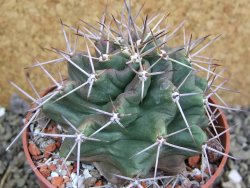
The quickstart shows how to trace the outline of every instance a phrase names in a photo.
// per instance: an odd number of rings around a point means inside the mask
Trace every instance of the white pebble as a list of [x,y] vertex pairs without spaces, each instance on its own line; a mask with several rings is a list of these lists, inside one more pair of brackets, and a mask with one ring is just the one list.
[[84,177],[80,176],[79,176],[77,180],[77,175],[75,173],[71,173],[71,177],[73,185],[74,188],[76,187],[77,188],[76,184],[77,186],[77,181],[78,183],[78,185],[82,185],[84,180]]
[[61,170],[60,175],[65,176],[67,174],[67,170]]
[[192,175],[194,176],[201,175],[202,174],[200,170],[196,168],[192,171]]
[[39,134],[41,132],[39,128],[35,128],[34,133],[35,134]]
[[90,174],[88,169],[84,169],[83,173],[84,175],[85,180],[86,179],[90,177],[92,177],[92,175]]
[[34,124],[32,122],[29,127],[31,132],[35,131],[34,130]]
[[90,165],[87,165],[87,169],[91,171],[92,170],[94,169],[94,166]]
[[66,161],[66,165],[69,166],[72,164],[72,161]]
[[78,184],[79,185],[81,186],[78,188],[85,188],[84,183],[83,185],[84,177],[80,176],[79,175]]
[[53,178],[54,177],[58,177],[59,176],[57,172],[51,172],[51,177]]
[[242,181],[242,177],[241,176],[238,172],[238,171],[234,169],[230,171],[228,177],[232,182],[236,183],[240,183]]
[[59,159],[54,159],[52,163],[55,164],[57,164],[58,160]]
[[86,169],[87,165],[83,163],[82,164],[82,168]]
[[94,166],[92,165],[87,165],[83,163],[82,166],[85,170],[86,169],[90,170],[90,171],[94,169]]
[[71,173],[71,175],[70,175],[72,180],[76,177],[76,173]]
[[6,110],[4,109],[6,108],[0,107],[0,117],[4,116]]
[[46,180],[50,180],[49,181],[53,178],[50,176],[46,178],[48,179]]
[[63,130],[62,125],[61,127],[58,123],[57,126],[57,127],[59,131],[62,131]]
[[79,188],[85,188],[84,184],[81,184]]
[[72,185],[72,182],[68,182],[67,181],[66,186],[68,188],[74,187]]

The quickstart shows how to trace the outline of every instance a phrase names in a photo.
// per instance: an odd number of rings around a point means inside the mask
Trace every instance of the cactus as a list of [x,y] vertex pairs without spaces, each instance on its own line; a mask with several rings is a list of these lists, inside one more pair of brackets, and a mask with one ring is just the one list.
[[[211,90],[211,82],[207,79],[201,77],[197,74],[202,71],[207,72],[207,78],[217,79],[221,77],[220,73],[215,73],[212,68],[218,66],[211,61],[205,64],[206,59],[199,55],[203,50],[217,40],[217,36],[200,48],[198,47],[205,42],[208,36],[203,37],[192,41],[192,34],[188,38],[184,32],[184,45],[173,47],[169,46],[169,42],[182,27],[183,22],[171,32],[166,29],[160,29],[160,25],[164,21],[165,17],[160,18],[158,22],[154,25],[156,17],[150,18],[146,17],[140,27],[137,23],[137,16],[132,16],[130,8],[125,1],[121,19],[113,17],[108,25],[106,11],[100,23],[100,29],[88,24],[84,31],[70,27],[76,34],[77,41],[80,36],[85,42],[85,53],[72,48],[65,30],[66,25],[62,23],[62,27],[67,47],[67,51],[56,49],[53,50],[62,57],[51,61],[37,64],[52,80],[55,84],[53,90],[39,100],[33,100],[38,105],[32,109],[36,113],[26,125],[25,129],[38,113],[42,112],[49,118],[67,129],[70,136],[64,135],[65,139],[60,149],[60,155],[65,158],[77,158],[78,166],[80,161],[93,163],[98,169],[110,182],[118,184],[123,182],[121,177],[147,177],[150,170],[154,168],[154,179],[158,178],[158,169],[165,171],[167,175],[175,175],[183,171],[185,167],[184,161],[188,157],[204,152],[204,145],[208,139],[206,128],[210,125],[214,129],[213,119],[208,98],[216,92]],[[68,79],[60,83],[53,78],[43,65],[47,63],[58,63],[67,61]],[[221,89],[219,86],[213,90]],[[42,136],[54,136],[44,134]],[[17,85],[12,84],[20,90]],[[209,65],[207,69],[204,65]]]
[[[144,177],[154,165],[158,166],[172,173],[178,173],[186,157],[196,154],[201,150],[202,145],[207,139],[206,134],[202,129],[208,125],[203,105],[203,97],[206,81],[197,76],[188,59],[183,53],[183,47],[172,49],[165,45],[162,37],[158,38],[152,33],[147,39],[142,33],[138,33],[138,39],[133,29],[128,29],[123,35],[122,42],[116,43],[115,38],[111,38],[108,32],[104,32],[100,39],[95,41],[96,55],[91,55],[88,45],[86,53],[77,53],[67,56],[60,52],[68,61],[68,79],[61,91],[42,106],[42,111],[50,118],[61,125],[73,124],[86,137],[99,139],[98,145],[93,139],[81,144],[81,161],[95,162],[98,168],[108,179],[112,179],[112,174],[119,174],[130,177],[137,176],[139,172]],[[61,148],[61,156],[66,157],[74,143],[73,139],[66,139]],[[169,158],[173,158],[179,163],[175,164]],[[124,52],[124,47],[129,50]],[[156,147],[150,149],[151,145]],[[173,132],[178,132],[170,136]]]

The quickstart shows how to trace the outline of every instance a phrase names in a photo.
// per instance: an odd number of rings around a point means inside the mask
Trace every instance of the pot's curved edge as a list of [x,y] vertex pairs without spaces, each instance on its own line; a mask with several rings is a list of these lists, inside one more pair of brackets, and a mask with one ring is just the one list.
[[[213,184],[216,180],[222,173],[228,157],[224,155],[219,166],[218,167],[216,171],[208,181],[201,187],[204,188],[212,188]],[[228,130],[226,133],[220,136],[221,139],[224,144],[223,147],[224,145],[225,150],[225,154],[229,154],[230,146],[230,134]],[[217,120],[220,124],[224,126],[224,130],[220,130],[219,132],[221,132],[229,128],[229,126],[226,117],[224,113],[221,109],[219,109],[220,115]],[[212,103],[217,104],[216,100],[213,98],[208,99],[211,100]]]
[[[22,137],[23,149],[28,163],[35,174],[38,180],[38,184],[40,185],[40,188],[54,188],[56,187],[52,185],[39,171],[35,165],[30,155],[28,148],[28,128],[23,132]],[[42,96],[43,96],[50,92],[54,90],[56,86],[52,86],[52,87],[42,92]],[[28,119],[30,119],[31,113],[30,111],[26,116],[25,123],[28,123]]]
[[[22,140],[24,152],[28,162],[32,169],[36,175],[38,179],[39,184],[41,188],[54,188],[54,186],[39,172],[31,158],[30,154],[28,150],[28,134],[27,129],[23,132],[22,136]],[[208,181],[201,187],[204,188],[211,188],[215,180],[219,177],[222,172],[225,165],[228,157],[224,155],[219,166],[216,171]],[[227,132],[221,136],[222,140],[224,140],[225,144],[224,146],[225,148],[225,153],[228,154],[230,149],[230,136],[229,132]],[[217,120],[222,123],[225,129],[224,130],[229,128],[225,115],[223,111],[219,109],[220,113],[220,115]],[[42,94],[44,95],[52,91],[56,87],[51,87]],[[210,98],[211,102],[213,103],[217,103],[215,99],[214,98]],[[28,113],[26,120],[26,124],[27,122],[27,118],[28,120],[31,114],[32,113]]]
[[22,137],[23,149],[27,160],[28,162],[28,163],[37,177],[38,178],[38,182],[41,188],[54,188],[54,186],[41,174],[35,165],[32,159],[31,158],[30,154],[28,150],[28,133],[27,129],[23,132]]

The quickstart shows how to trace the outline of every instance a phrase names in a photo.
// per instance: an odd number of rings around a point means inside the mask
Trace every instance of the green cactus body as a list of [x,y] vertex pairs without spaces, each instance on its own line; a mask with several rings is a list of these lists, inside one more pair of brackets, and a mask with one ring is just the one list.
[[[68,62],[68,79],[62,91],[46,103],[42,108],[43,112],[50,118],[64,127],[68,127],[63,117],[67,119],[75,126],[86,136],[90,136],[96,131],[106,124],[111,121],[111,116],[97,112],[94,108],[111,113],[116,113],[120,125],[115,121],[91,137],[102,140],[98,142],[87,140],[81,143],[81,160],[87,162],[93,162],[96,166],[110,181],[117,182],[112,175],[117,174],[132,177],[139,175],[145,177],[154,165],[156,160],[157,146],[137,155],[137,153],[150,146],[163,137],[168,143],[200,152],[202,145],[207,139],[206,134],[203,130],[208,124],[207,116],[204,110],[203,94],[207,85],[206,81],[196,75],[195,71],[186,66],[191,66],[182,49],[172,53],[168,57],[186,65],[184,66],[168,59],[160,58],[157,48],[141,58],[141,67],[139,62],[132,62],[128,64],[133,54],[129,55],[121,51],[123,44],[118,45],[110,41],[109,57],[107,61],[101,61],[93,58],[93,67],[91,67],[90,59],[84,53],[76,53],[69,59],[90,75],[95,69],[93,85],[88,98],[88,93],[90,85],[88,84],[57,101],[55,101],[61,97],[87,81],[88,77],[84,74],[75,66]],[[196,152],[179,149],[170,145],[163,145],[160,150],[160,154],[159,167],[171,173],[176,172],[178,168],[188,156],[196,155]],[[65,139],[60,151],[61,155],[65,157],[76,141],[72,139]],[[190,129],[188,129],[172,93],[181,93],[190,94],[179,98],[178,102],[182,109]],[[148,69],[147,73],[161,72],[159,74],[144,77],[144,89],[142,95],[142,78],[135,71],[140,72],[144,70]],[[102,40],[95,45],[105,54],[105,40]],[[146,51],[154,48],[153,41],[142,51]],[[168,47],[163,48],[167,53],[172,50]],[[174,157],[178,164],[173,164],[174,160],[168,161]],[[178,92],[177,88],[183,82]],[[76,156],[76,149],[72,154]],[[139,44],[138,51],[142,50]],[[68,128],[69,133],[74,131]],[[171,135],[174,131],[179,133]],[[98,53],[94,57],[99,57]]]

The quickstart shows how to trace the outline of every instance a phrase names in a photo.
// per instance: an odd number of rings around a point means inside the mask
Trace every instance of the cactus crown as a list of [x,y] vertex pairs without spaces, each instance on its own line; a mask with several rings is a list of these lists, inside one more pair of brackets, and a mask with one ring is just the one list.
[[[100,28],[84,22],[83,30],[67,26],[76,33],[76,42],[82,38],[85,46],[85,52],[76,50],[76,45],[72,46],[64,29],[66,25],[62,23],[62,27],[67,47],[66,51],[53,49],[61,57],[48,62],[36,64],[51,78],[55,85],[53,90],[38,100],[31,99],[38,105],[33,109],[34,114],[27,125],[41,112],[55,122],[63,126],[68,131],[68,135],[61,135],[65,138],[60,150],[61,156],[67,158],[77,156],[77,161],[94,162],[95,165],[108,180],[117,184],[125,177],[146,177],[151,169],[154,168],[154,179],[158,177],[159,168],[171,175],[179,173],[183,169],[184,161],[187,157],[204,152],[204,146],[208,140],[206,128],[209,124],[214,129],[213,121],[217,112],[211,109],[212,104],[208,100],[220,87],[211,90],[213,81],[218,79],[222,76],[212,71],[217,65],[213,63],[213,59],[199,55],[203,50],[218,39],[218,35],[203,46],[199,47],[207,40],[208,36],[192,40],[192,35],[187,38],[184,30],[184,44],[176,47],[168,46],[169,42],[183,26],[183,22],[171,31],[167,27],[163,29],[160,27],[166,18],[158,15],[151,18],[146,16],[141,24],[138,24],[140,10],[136,15],[131,15],[131,9],[125,2],[120,18],[116,18],[105,12],[100,23]],[[59,63],[67,61],[68,75],[67,80],[60,82],[56,81],[49,72],[45,69],[44,64]],[[197,75],[201,70],[207,73],[207,80]],[[44,136],[60,136],[58,135],[51,135],[40,133]]]

